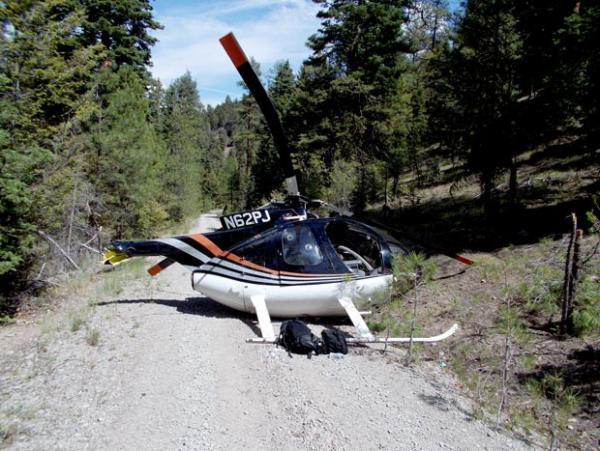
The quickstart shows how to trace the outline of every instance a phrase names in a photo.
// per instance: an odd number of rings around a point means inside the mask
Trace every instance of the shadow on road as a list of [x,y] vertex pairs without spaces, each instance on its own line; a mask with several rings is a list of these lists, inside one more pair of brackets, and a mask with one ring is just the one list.
[[[157,304],[175,308],[177,312],[185,314],[197,315],[214,318],[235,318],[242,322],[258,337],[262,336],[255,315],[238,311],[223,305],[207,297],[189,297],[184,300],[176,299],[122,299],[118,300],[97,302],[95,305],[99,306],[114,305],[137,304]],[[326,328],[331,328],[352,325],[347,317],[301,317],[301,319],[312,325],[316,325]],[[276,333],[278,332],[278,325],[274,324],[274,328]],[[273,318],[274,322],[278,322],[278,318]]]
[[260,331],[253,316],[243,312],[239,312],[216,302],[209,298],[203,297],[189,297],[184,300],[172,299],[125,299],[99,302],[94,305],[99,306],[133,304],[157,304],[175,308],[177,312],[185,314],[198,315],[213,318],[233,318],[238,319],[251,329],[253,333],[260,337],[261,335]]

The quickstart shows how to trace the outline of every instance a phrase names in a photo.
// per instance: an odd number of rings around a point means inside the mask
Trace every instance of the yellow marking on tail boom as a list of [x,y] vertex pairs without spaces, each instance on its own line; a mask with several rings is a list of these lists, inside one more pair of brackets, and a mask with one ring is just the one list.
[[106,264],[117,265],[131,257],[127,253],[114,250],[115,249],[108,249],[103,252],[103,263]]

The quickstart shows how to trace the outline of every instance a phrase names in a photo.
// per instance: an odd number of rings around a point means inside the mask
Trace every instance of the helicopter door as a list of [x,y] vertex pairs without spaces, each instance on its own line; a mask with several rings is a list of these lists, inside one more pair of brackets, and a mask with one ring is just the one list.
[[384,267],[382,250],[379,238],[372,232],[358,224],[340,220],[331,222],[326,228],[326,233],[339,258],[348,270],[361,276],[369,275],[382,272]]
[[279,270],[277,266],[278,259],[276,249],[274,243],[276,239],[277,233],[270,233],[265,236],[264,235],[243,244],[239,248],[232,250],[235,254],[242,258],[242,279],[244,283],[244,303],[247,310],[250,305],[250,296],[256,294],[256,290],[262,287],[275,286],[279,286]]

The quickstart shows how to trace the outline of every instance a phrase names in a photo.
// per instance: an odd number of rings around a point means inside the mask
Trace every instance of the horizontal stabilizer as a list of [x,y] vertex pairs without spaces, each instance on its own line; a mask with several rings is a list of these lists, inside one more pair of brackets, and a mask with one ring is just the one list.
[[111,248],[112,249],[107,249],[102,253],[103,263],[106,264],[110,264],[114,266],[119,264],[130,257],[127,253]]

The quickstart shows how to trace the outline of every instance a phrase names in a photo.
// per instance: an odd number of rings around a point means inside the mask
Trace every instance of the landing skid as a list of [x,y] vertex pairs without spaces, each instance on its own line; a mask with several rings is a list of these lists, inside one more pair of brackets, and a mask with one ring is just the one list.
[[[347,338],[346,340],[348,344],[385,343],[394,344],[401,343],[409,343],[412,339],[409,337],[390,337],[388,338],[375,336],[371,338]],[[441,334],[431,337],[413,337],[411,342],[418,343],[435,343],[447,339],[456,332],[459,328],[458,324],[455,323],[447,330]]]
[[[338,300],[340,304],[344,309],[356,329],[358,337],[346,338],[347,344],[360,344],[379,343],[396,344],[413,342],[414,343],[435,343],[446,339],[453,335],[459,328],[458,324],[454,324],[446,331],[438,335],[430,337],[378,337],[372,334],[361,315],[363,312],[358,311],[350,298],[343,297]],[[273,344],[277,342],[268,311],[266,307],[264,296],[252,296],[251,300],[256,312],[262,336],[261,338],[250,338],[246,339],[246,343],[269,344]]]
[[[388,337],[390,338],[373,336],[369,338],[347,338],[346,340],[348,344],[373,344],[377,343],[384,344],[393,344],[408,343],[411,341],[411,337]],[[441,334],[430,337],[413,337],[412,340],[413,343],[433,343],[445,340],[454,334],[459,328],[459,327],[456,323],[447,330]],[[246,343],[265,344],[275,344],[277,340],[269,338],[247,338]]]

